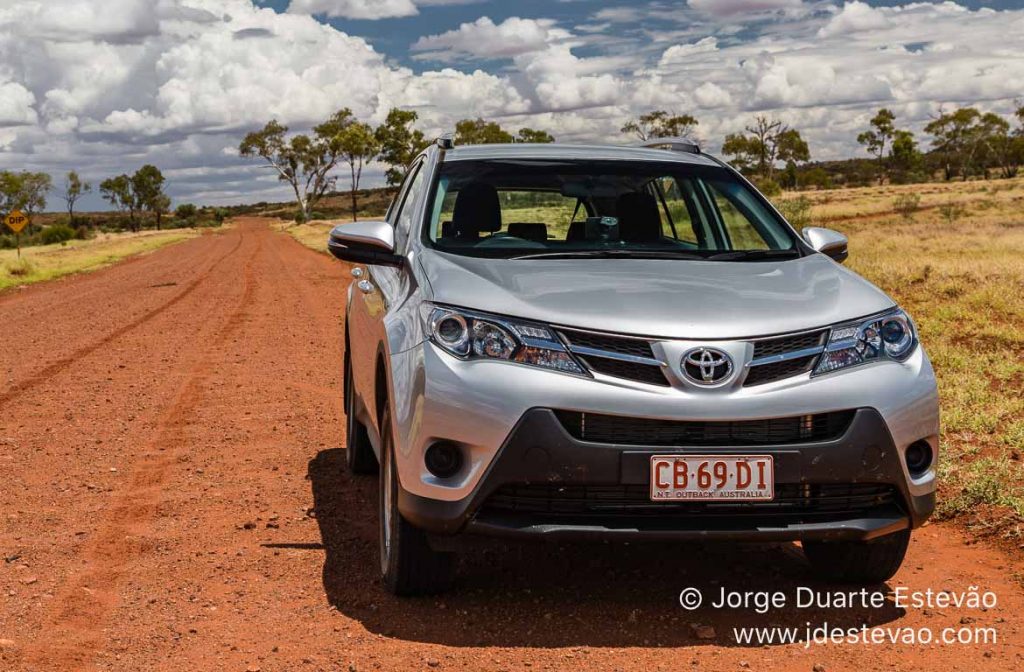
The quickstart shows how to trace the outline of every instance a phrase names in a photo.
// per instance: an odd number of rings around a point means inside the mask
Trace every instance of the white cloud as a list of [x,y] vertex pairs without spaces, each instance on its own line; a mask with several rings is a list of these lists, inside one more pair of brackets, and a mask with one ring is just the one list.
[[688,5],[692,8],[699,11],[717,16],[731,16],[746,13],[752,13],[796,8],[802,6],[802,0],[688,0]]
[[818,31],[818,37],[834,37],[854,33],[885,28],[889,23],[889,13],[881,9],[876,9],[865,3],[857,0],[845,4],[841,11],[834,16],[831,20]]
[[526,19],[511,17],[496,25],[490,17],[484,16],[471,23],[463,23],[456,29],[440,34],[421,37],[411,47],[412,52],[420,52],[417,57],[421,59],[452,60],[457,57],[493,58],[510,57],[543,50],[550,44],[568,37],[570,33],[554,27],[556,22],[546,19]]
[[[726,133],[741,130],[757,112],[777,116],[805,134],[817,159],[861,154],[854,137],[880,105],[894,109],[899,125],[919,131],[940,106],[972,104],[1006,114],[1024,87],[1024,43],[1005,36],[1024,34],[1024,11],[970,10],[950,2],[872,8],[855,1],[823,13],[821,4],[722,0],[713,18],[698,0],[658,10],[657,20],[636,28],[610,22],[643,15],[639,4],[611,8],[600,35],[566,27],[550,19],[519,17],[498,22],[484,17],[416,41],[417,70],[396,65],[363,39],[336,29],[307,14],[260,9],[247,0],[38,0],[0,1],[0,163],[59,173],[77,167],[92,181],[152,162],[170,172],[172,196],[233,201],[284,196],[272,175],[236,155],[240,135],[274,117],[300,131],[345,105],[370,123],[379,123],[392,105],[415,109],[427,134],[449,129],[461,118],[483,116],[514,130],[524,126],[543,128],[565,141],[625,141],[619,130],[626,119],[656,108],[700,118],[699,134],[712,150]],[[381,171],[373,165],[368,180]]]
[[307,14],[320,14],[331,17],[353,19],[378,19],[411,16],[419,13],[413,0],[292,0],[287,10],[292,13]]
[[713,82],[708,81],[702,84],[694,90],[694,98],[700,107],[710,109],[723,107],[731,104],[732,98],[728,92]]
[[482,0],[291,0],[288,9],[290,13],[320,15],[337,18],[375,20],[379,19],[404,17],[417,15],[419,6],[471,4]]
[[606,8],[600,10],[594,14],[593,18],[598,21],[606,21],[614,23],[621,23],[638,21],[644,18],[644,12],[640,8],[621,6],[623,7]]
[[37,114],[33,106],[35,102],[35,96],[23,86],[15,82],[0,83],[0,126],[14,126],[35,124],[37,120]]
[[698,54],[717,51],[717,40],[714,36],[710,36],[693,43],[673,45],[664,51],[659,61],[659,67],[664,68],[674,66],[686,66],[693,55]]

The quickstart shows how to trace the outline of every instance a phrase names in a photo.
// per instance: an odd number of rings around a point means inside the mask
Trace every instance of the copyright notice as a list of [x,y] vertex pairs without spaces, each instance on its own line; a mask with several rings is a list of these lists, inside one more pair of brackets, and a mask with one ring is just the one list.
[[[951,609],[984,612],[998,607],[998,597],[994,592],[971,586],[959,591],[910,588],[898,585],[887,592],[864,588],[853,590],[822,590],[797,585],[792,591],[774,590],[734,590],[721,586],[705,594],[700,588],[692,587],[683,588],[678,595],[679,606],[688,611],[695,611],[703,607],[718,610],[746,611],[761,615],[775,611],[808,610],[818,611],[839,610],[847,614],[851,610],[868,610],[897,609],[906,611]],[[997,644],[999,635],[994,627],[972,626],[973,618],[964,617],[959,627],[936,628],[861,624],[855,627],[834,625],[826,621],[817,623],[807,620],[797,626],[733,627],[733,638],[737,643],[761,645],[803,643],[806,649],[813,644],[855,644],[952,645]]]

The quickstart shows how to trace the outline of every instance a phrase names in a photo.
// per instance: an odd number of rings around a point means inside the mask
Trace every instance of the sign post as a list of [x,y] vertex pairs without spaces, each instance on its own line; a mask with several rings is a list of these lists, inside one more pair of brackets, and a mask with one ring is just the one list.
[[28,217],[23,214],[20,210],[14,210],[4,218],[5,224],[15,233],[17,244],[17,255],[20,260],[20,234],[29,221]]

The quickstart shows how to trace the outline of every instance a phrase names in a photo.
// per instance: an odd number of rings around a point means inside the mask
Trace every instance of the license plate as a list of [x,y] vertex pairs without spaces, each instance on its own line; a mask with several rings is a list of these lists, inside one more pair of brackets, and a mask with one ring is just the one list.
[[650,458],[650,500],[655,501],[762,501],[774,499],[774,465],[772,455],[659,455]]

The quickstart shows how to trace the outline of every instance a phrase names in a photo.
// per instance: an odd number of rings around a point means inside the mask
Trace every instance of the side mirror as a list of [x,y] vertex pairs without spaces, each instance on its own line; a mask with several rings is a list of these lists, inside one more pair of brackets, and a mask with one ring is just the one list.
[[404,257],[394,254],[394,230],[391,225],[383,221],[364,221],[335,226],[332,230],[328,242],[328,249],[336,258],[349,262],[377,265],[400,266],[404,264]]
[[828,256],[841,264],[848,256],[848,240],[846,236],[838,232],[826,228],[816,227],[804,227],[802,231],[802,237],[813,249]]

